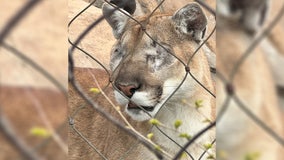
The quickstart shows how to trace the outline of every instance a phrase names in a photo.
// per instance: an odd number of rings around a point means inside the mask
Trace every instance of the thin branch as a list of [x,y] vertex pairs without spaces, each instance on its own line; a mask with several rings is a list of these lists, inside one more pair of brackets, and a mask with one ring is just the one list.
[[44,111],[42,106],[38,100],[39,99],[34,98],[30,92],[29,90],[26,92],[29,97],[29,98],[34,105],[33,105],[37,111],[46,128],[51,132],[51,135],[54,140],[59,146],[66,155],[68,154],[68,147],[65,143],[60,137],[57,133],[52,126],[51,122],[50,121]]

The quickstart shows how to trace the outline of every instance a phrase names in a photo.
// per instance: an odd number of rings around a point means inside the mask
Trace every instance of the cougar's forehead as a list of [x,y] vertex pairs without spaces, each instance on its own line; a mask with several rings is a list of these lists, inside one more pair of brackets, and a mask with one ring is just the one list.
[[[153,15],[147,22],[147,17],[137,18],[138,20],[141,24],[140,24],[139,24],[133,20],[129,20],[128,24],[126,26],[124,34],[122,36],[119,41],[122,45],[123,46],[127,46],[127,49],[134,48],[142,47],[143,48],[147,47],[153,40],[167,44],[173,47],[179,47],[185,43],[187,43],[187,46],[194,46],[197,44],[191,40],[188,36],[177,31],[177,29],[172,19],[172,15],[161,14],[163,15]],[[141,23],[142,25],[146,26],[144,28],[146,29],[146,33],[144,33],[143,26],[142,28]]]
[[[142,58],[148,53],[154,51],[155,47],[153,47],[153,42],[155,43],[157,42],[163,46],[167,46],[171,48],[171,53],[177,56],[186,63],[187,60],[197,47],[197,43],[196,43],[190,39],[185,35],[180,34],[176,29],[174,24],[172,20],[172,16],[166,15],[154,15],[146,22],[146,17],[141,18],[137,18],[141,24],[138,23],[132,20],[127,23],[124,34],[121,37],[116,45],[116,48],[120,48],[121,52],[125,55],[131,54],[133,58]],[[147,26],[143,28],[141,25],[142,24]],[[146,29],[146,34],[144,29]]]
[[[153,16],[147,21],[147,17],[139,18],[140,24],[132,20],[129,21],[124,34],[121,38],[120,40],[123,46],[130,46],[126,48],[137,47],[144,47],[145,43],[149,43],[154,40],[152,40],[152,39],[164,42],[170,44],[174,42],[174,37],[176,37],[176,34],[174,30],[174,27],[171,21],[171,16],[163,15],[159,16]],[[145,31],[149,34],[148,36],[145,32],[144,34],[144,28],[147,30]],[[146,27],[141,26],[142,23],[142,25]]]

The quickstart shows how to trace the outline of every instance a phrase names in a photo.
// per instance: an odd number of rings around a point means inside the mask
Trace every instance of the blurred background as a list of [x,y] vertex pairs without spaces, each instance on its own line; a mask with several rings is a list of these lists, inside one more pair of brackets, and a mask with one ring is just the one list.
[[[0,30],[1,34],[0,47],[0,139],[1,143],[0,148],[0,159],[67,159],[67,154],[67,78],[68,74],[67,63],[67,1],[48,0],[42,1],[14,0],[16,1],[1,0],[0,5]],[[7,24],[19,13],[20,18],[14,19],[17,23],[8,27]],[[26,11],[21,9],[30,6]]]
[[248,0],[217,0],[217,50],[216,54],[217,60],[217,80],[216,84],[217,98],[217,153],[217,159],[230,159],[234,160],[241,159],[254,159],[263,160],[268,159],[279,160],[284,158],[283,153],[284,149],[283,114],[283,77],[284,75],[280,68],[284,63],[284,53],[280,42],[283,37],[283,11],[284,13],[283,1],[257,0],[250,1]]

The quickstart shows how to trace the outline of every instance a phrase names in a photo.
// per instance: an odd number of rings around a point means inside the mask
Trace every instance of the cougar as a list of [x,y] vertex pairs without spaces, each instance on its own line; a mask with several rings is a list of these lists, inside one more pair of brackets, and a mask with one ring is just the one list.
[[[150,139],[173,157],[189,139],[197,134],[215,120],[215,91],[208,61],[203,49],[197,50],[204,38],[208,23],[206,15],[198,3],[189,3],[174,12],[164,13],[155,13],[149,17],[149,14],[134,17],[135,21],[129,17],[130,13],[123,9],[117,10],[113,10],[115,4],[111,4],[105,3],[102,8],[104,17],[113,29],[114,36],[117,40],[113,47],[111,54],[110,67],[111,73],[110,80],[113,85],[113,93],[108,90],[107,94],[110,99],[114,98],[133,126],[141,133],[146,135],[150,133],[154,136]],[[79,122],[84,122],[81,126],[77,126],[84,130],[88,138],[101,153],[110,159],[157,159],[147,148],[137,142],[122,131],[115,127],[93,111],[86,111],[83,113],[89,116],[80,116]],[[187,149],[187,156],[183,159],[206,159],[209,157],[215,158],[215,132],[214,127],[203,134],[191,145]],[[76,141],[80,141],[81,137],[71,138],[70,153],[72,158],[84,157],[84,159],[92,159],[95,157],[101,157],[94,151],[88,151],[86,146],[78,145],[74,145]],[[84,87],[92,80],[92,75],[101,75],[100,81],[107,81],[106,77],[102,78],[104,74],[97,70],[91,69],[86,73],[82,69],[78,69],[75,73],[82,83]],[[95,102],[111,114],[116,115],[104,98],[96,98]],[[72,107],[83,103],[77,98],[70,98],[69,102]],[[157,119],[159,129],[148,122]],[[174,123],[178,121],[183,124],[175,129]],[[76,96],[71,87],[70,93],[71,97]],[[85,131],[89,128],[93,131]],[[133,13],[133,9],[128,9]],[[181,135],[186,135],[186,139]],[[168,156],[164,159],[170,159]],[[165,133],[161,133],[160,129]]]

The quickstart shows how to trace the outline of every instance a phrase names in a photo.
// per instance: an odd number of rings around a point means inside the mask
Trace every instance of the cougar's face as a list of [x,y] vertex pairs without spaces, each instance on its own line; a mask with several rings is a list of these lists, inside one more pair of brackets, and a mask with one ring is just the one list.
[[182,66],[172,54],[175,54],[174,48],[169,43],[168,38],[164,39],[156,34],[149,27],[148,29],[151,33],[151,37],[155,37],[154,41],[146,35],[142,33],[141,28],[137,25],[125,33],[113,48],[111,56],[111,62],[110,66],[113,73],[113,78],[115,89],[115,96],[120,105],[125,106],[126,113],[131,116],[134,120],[141,121],[147,120],[156,115],[159,110],[165,101],[176,88],[180,82],[175,73]]
[[[126,113],[131,116],[134,120],[141,121],[147,120],[155,116],[167,100],[181,83],[186,73],[184,65],[186,63],[187,56],[194,52],[198,44],[204,37],[207,24],[207,19],[199,5],[194,2],[185,6],[172,15],[154,15],[149,19],[145,16],[136,18],[143,26],[132,20],[127,15],[127,13],[118,11],[113,12],[113,7],[105,3],[103,7],[103,14],[107,21],[113,29],[113,33],[117,41],[112,50],[110,66],[112,73],[111,79],[115,90],[115,96],[120,105],[125,107]],[[184,87],[187,92],[192,88]],[[176,96],[176,93],[174,97],[182,96],[183,94]],[[145,27],[147,33],[143,32]]]

